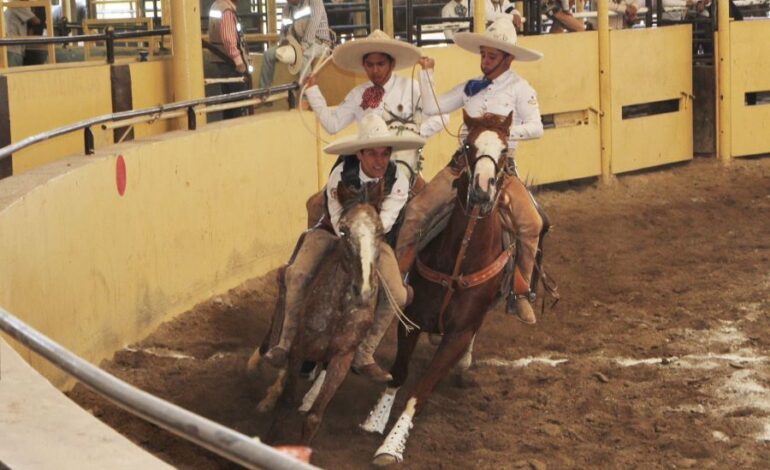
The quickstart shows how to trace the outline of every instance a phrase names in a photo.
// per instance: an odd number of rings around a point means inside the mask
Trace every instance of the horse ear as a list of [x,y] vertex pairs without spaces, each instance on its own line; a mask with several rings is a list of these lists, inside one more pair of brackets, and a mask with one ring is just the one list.
[[513,110],[508,115],[503,122],[503,127],[504,125],[505,129],[509,130],[512,123]]

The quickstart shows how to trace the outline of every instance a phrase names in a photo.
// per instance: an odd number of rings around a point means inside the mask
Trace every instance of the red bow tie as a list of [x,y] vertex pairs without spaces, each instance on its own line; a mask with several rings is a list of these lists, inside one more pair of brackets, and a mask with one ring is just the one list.
[[385,91],[383,87],[377,85],[373,85],[365,90],[362,97],[362,101],[360,105],[363,110],[369,109],[370,108],[374,109],[378,107],[384,95]]

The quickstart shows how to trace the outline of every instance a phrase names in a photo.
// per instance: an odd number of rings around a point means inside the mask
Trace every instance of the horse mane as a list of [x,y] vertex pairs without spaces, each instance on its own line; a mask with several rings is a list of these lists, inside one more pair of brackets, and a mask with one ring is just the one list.
[[463,121],[468,131],[468,135],[465,142],[473,142],[481,132],[489,130],[495,132],[500,137],[503,142],[507,142],[509,136],[513,113],[512,112],[505,116],[490,113],[486,113],[480,117],[475,118],[470,116],[463,109]]
[[351,185],[346,185],[340,181],[337,190],[337,197],[343,207],[343,210],[346,211],[355,204],[362,203],[367,203],[378,209],[385,196],[385,182],[383,177],[376,181],[363,183],[359,189]]

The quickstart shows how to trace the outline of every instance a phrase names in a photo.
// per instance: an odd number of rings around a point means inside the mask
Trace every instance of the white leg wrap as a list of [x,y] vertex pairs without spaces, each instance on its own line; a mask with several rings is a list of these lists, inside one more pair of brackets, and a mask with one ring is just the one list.
[[304,413],[309,411],[317,398],[320,392],[322,386],[324,382],[326,375],[326,371],[322,370],[318,375],[313,384],[304,397],[301,405],[298,410]]
[[400,417],[392,429],[379,449],[375,452],[374,461],[375,465],[385,465],[402,462],[406,444],[412,425],[412,415],[406,410]]
[[467,370],[471,367],[472,363],[472,358],[473,348],[475,340],[475,334],[469,345],[467,350],[458,363],[457,366],[460,370]]
[[376,405],[370,412],[364,423],[360,425],[360,428],[367,432],[383,434],[390,416],[391,411],[398,388],[387,388],[381,395]]

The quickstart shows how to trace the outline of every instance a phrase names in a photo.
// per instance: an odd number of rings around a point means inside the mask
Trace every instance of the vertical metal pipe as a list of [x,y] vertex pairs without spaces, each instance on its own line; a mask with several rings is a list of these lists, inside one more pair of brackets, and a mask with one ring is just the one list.
[[[171,1],[171,22],[173,49],[172,67],[173,71],[173,101],[181,101],[197,99],[205,97],[203,70],[203,62],[201,41],[200,2],[184,1]],[[178,119],[176,128],[185,129],[187,125],[187,119]],[[201,115],[200,120],[205,124],[205,115]]]
[[115,60],[114,45],[114,29],[112,26],[108,26],[105,30],[106,38],[106,55],[108,64],[114,64]]
[[485,12],[485,0],[473,0],[473,25],[474,31],[479,33],[484,31],[486,27]]
[[728,163],[732,157],[731,151],[731,70],[730,28],[729,0],[718,0],[718,63],[717,67],[718,77],[718,104],[717,108],[718,116],[718,130],[717,135],[718,157],[722,162]]
[[383,0],[383,22],[384,32],[392,38],[394,37],[394,21],[393,17],[394,13],[393,6],[393,0]]
[[413,41],[413,14],[414,16],[413,9],[413,0],[406,0],[406,41],[411,44]]
[[369,3],[370,30],[373,31],[376,29],[381,29],[380,16],[380,0],[370,0]]
[[599,115],[600,123],[601,165],[602,180],[606,183],[612,181],[612,117],[613,119],[611,92],[610,39],[608,0],[598,0],[597,5],[598,33],[600,88],[600,111]]

